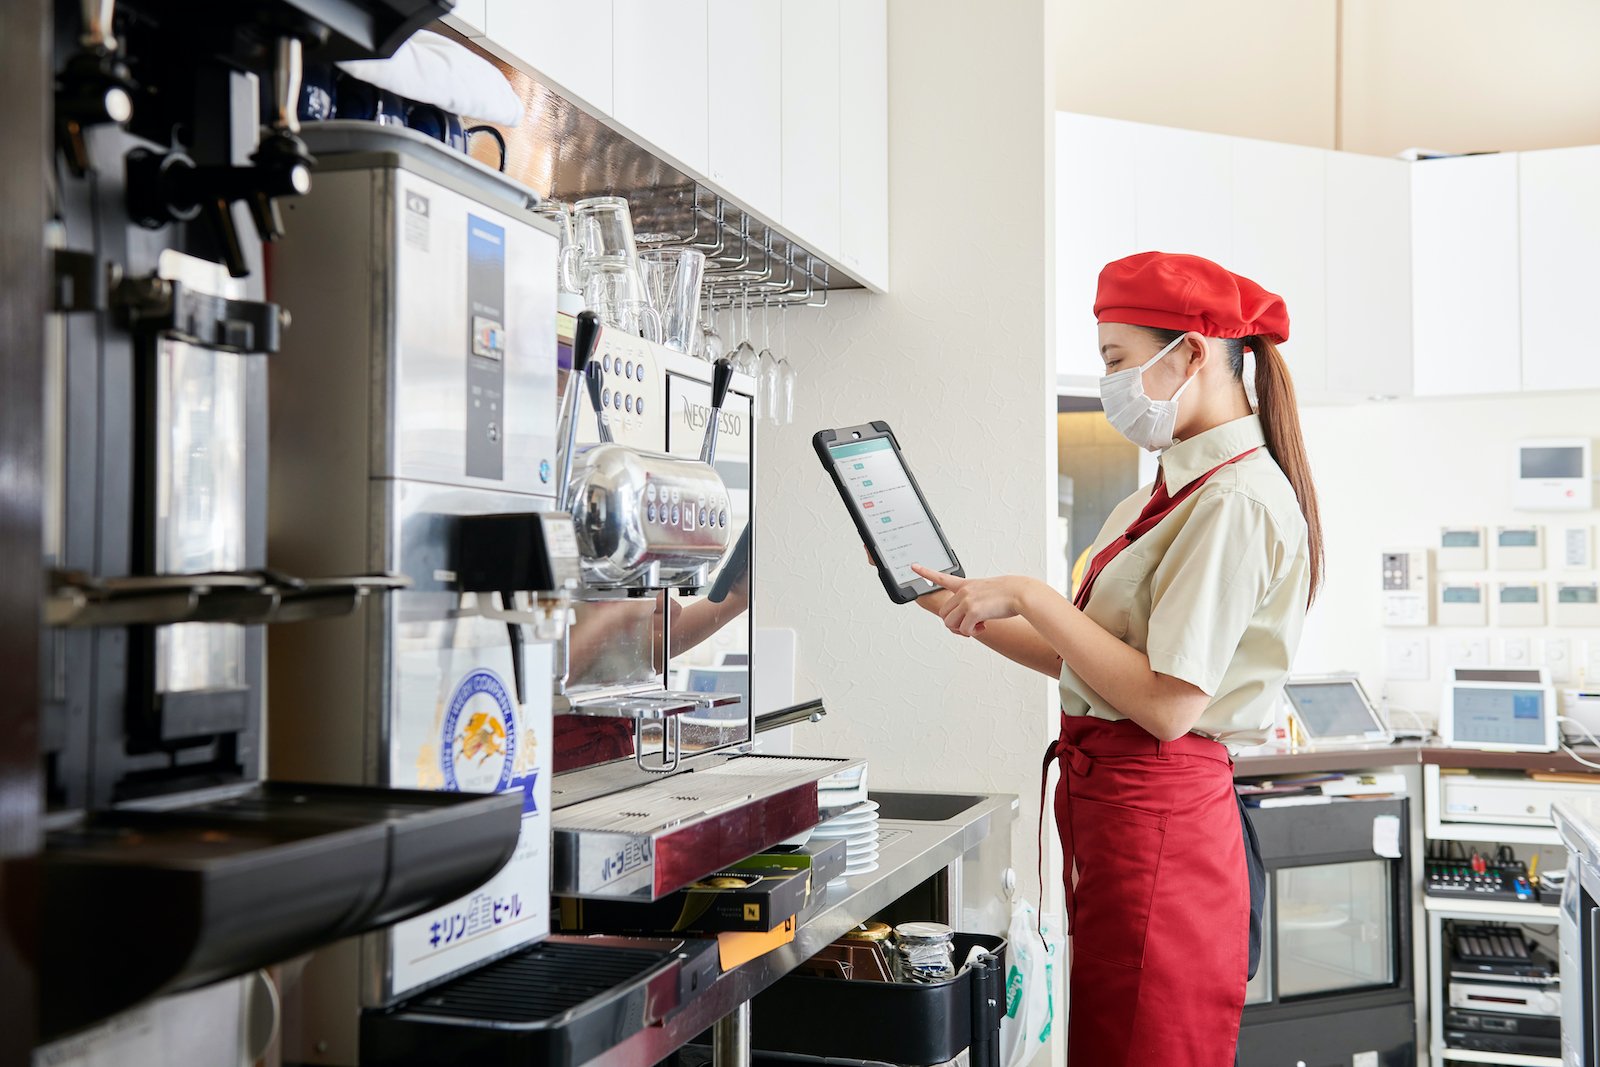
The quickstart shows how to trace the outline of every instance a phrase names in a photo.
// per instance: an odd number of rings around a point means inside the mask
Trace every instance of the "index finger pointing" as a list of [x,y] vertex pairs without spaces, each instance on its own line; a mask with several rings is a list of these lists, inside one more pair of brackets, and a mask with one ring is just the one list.
[[945,589],[953,590],[959,588],[967,580],[954,575],[946,574],[926,568],[920,565],[912,564],[912,570],[921,577]]

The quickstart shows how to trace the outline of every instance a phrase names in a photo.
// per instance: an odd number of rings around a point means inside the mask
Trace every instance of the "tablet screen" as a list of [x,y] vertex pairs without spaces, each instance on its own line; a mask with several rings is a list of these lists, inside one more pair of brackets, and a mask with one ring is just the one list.
[[895,581],[905,585],[921,580],[910,570],[913,563],[938,571],[950,570],[954,565],[889,439],[876,439],[832,445],[827,448],[853,504],[860,510],[873,534],[874,550],[883,565],[889,569]]
[[1359,737],[1382,730],[1358,687],[1350,681],[1287,683],[1285,692],[1313,738]]

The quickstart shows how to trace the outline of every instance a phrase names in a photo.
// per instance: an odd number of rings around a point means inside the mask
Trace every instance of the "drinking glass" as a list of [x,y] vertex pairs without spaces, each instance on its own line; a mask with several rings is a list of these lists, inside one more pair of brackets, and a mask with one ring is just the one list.
[[757,352],[751,340],[749,324],[749,297],[748,286],[742,290],[742,322],[740,331],[741,339],[730,356],[734,369],[740,373],[753,376],[757,369]]
[[604,324],[643,335],[651,341],[661,342],[661,318],[650,302],[642,277],[627,199],[607,195],[580,200],[573,206],[572,221],[575,242],[579,248],[578,275],[589,308],[595,311]]
[[648,298],[660,317],[662,343],[686,355],[694,349],[701,305],[701,285],[705,264],[705,253],[690,249],[660,249],[641,252],[639,258]]
[[771,349],[770,309],[764,304],[762,309],[763,347],[757,358],[756,383],[756,412],[758,417],[770,422],[776,422],[780,383],[780,371],[777,358]]

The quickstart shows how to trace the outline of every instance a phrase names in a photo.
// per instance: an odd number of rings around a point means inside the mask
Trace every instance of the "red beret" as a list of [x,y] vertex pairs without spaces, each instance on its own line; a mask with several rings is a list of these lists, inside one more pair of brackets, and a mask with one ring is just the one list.
[[1289,318],[1283,298],[1209,260],[1193,255],[1146,252],[1108,263],[1100,273],[1094,311],[1097,321],[1196,332],[1208,337],[1224,338],[1263,337],[1276,344],[1288,340]]

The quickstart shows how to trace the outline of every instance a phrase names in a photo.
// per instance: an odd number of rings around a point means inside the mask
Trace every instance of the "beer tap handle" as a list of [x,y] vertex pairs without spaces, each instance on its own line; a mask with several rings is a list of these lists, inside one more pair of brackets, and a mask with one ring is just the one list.
[[721,412],[733,375],[733,367],[729,358],[718,359],[713,368],[712,395],[711,409],[700,456],[700,461],[709,465],[714,463]]

